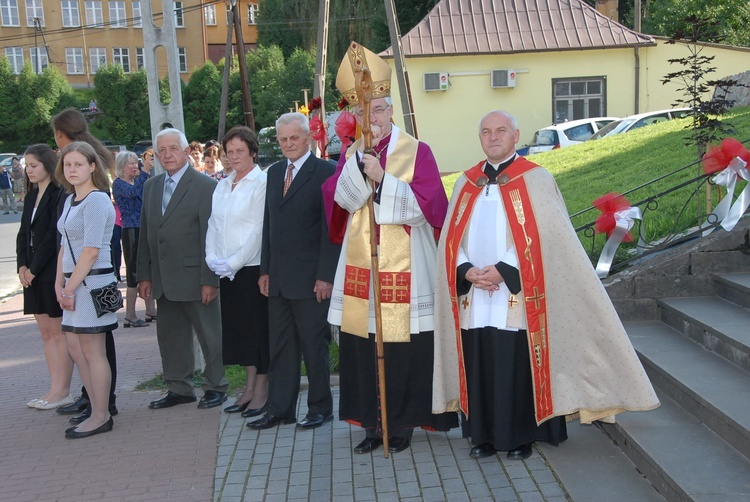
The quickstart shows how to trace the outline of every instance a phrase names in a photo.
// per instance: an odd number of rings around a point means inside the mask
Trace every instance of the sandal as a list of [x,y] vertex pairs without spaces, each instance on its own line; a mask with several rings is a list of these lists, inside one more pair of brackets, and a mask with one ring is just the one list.
[[146,314],[145,318],[145,322],[151,322],[157,320],[157,315],[154,315]]
[[146,321],[139,319],[132,321],[126,318],[125,317],[123,324],[124,328],[128,328],[132,327],[136,328],[149,326],[148,325]]

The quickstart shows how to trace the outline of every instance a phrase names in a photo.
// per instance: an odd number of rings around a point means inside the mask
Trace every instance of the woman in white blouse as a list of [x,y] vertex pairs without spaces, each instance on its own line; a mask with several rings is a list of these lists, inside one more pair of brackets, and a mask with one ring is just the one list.
[[254,161],[258,148],[257,136],[246,126],[235,126],[224,136],[222,143],[233,171],[230,175],[219,182],[213,195],[212,212],[208,225],[206,248],[206,261],[210,269],[220,277],[220,294],[223,340],[223,361],[225,365],[236,364],[245,367],[247,377],[245,389],[235,403],[224,410],[228,413],[242,413],[243,417],[257,416],[265,411],[268,392],[269,346],[267,298],[260,293],[258,283],[266,188],[266,174]]

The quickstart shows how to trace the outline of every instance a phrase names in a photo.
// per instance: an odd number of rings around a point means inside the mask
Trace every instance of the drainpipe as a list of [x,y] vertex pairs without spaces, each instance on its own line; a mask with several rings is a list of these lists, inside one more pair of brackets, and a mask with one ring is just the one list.
[[[634,47],[635,71],[635,79],[634,84],[635,88],[634,105],[634,114],[640,113],[639,109],[640,105],[640,58],[639,47]],[[635,0],[634,25],[634,30],[640,34],[641,30],[641,0]]]

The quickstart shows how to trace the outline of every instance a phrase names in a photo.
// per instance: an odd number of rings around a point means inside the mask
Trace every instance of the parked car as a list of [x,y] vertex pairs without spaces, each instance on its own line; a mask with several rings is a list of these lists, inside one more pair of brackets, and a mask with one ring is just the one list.
[[145,151],[152,148],[152,140],[142,140],[135,143],[132,150],[136,155],[140,158]]
[[674,109],[643,113],[634,115],[618,120],[607,125],[591,136],[590,140],[595,140],[606,136],[618,134],[626,132],[652,124],[677,118],[683,118],[689,115],[692,110],[689,108],[678,108]]
[[18,154],[14,153],[0,153],[0,162],[6,159],[11,159],[14,157],[20,157]]
[[607,125],[620,119],[616,117],[595,117],[590,118],[574,120],[543,128],[535,132],[528,151],[529,155],[581,143],[587,140],[595,133]]

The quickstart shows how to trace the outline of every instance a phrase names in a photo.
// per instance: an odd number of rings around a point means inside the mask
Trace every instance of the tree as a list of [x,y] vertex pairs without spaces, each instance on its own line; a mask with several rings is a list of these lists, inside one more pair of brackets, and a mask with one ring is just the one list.
[[195,71],[183,93],[183,101],[186,135],[190,140],[195,139],[201,141],[212,138],[216,135],[218,128],[221,95],[222,77],[217,68],[212,62],[208,61],[205,65]]
[[18,138],[15,119],[21,115],[21,110],[19,106],[18,99],[19,92],[17,79],[7,58],[3,55],[0,59],[0,110],[3,110],[3,115],[6,120],[0,120],[0,138],[4,144],[2,151],[13,151],[19,149],[14,146]]
[[692,28],[686,21],[691,18],[698,18],[711,24],[702,32],[703,42],[720,42],[740,46],[750,46],[750,3],[746,0],[651,0],[647,5],[643,23],[643,32],[656,35],[669,36],[677,32],[690,32]]
[[97,124],[113,142],[130,145],[141,139],[151,137],[150,122],[146,76],[143,70],[126,75],[120,65],[108,65],[99,68],[94,79],[98,107],[103,113],[97,119]]
[[675,100],[674,106],[690,107],[693,121],[689,127],[692,133],[685,140],[697,147],[698,157],[702,156],[707,145],[720,139],[731,131],[731,125],[718,119],[732,104],[722,96],[726,96],[726,92],[718,93],[719,97],[707,100],[703,98],[713,89],[726,90],[738,83],[731,79],[715,80],[708,77],[717,70],[711,64],[715,57],[702,55],[704,47],[700,42],[718,29],[716,21],[711,21],[694,16],[682,19],[681,24],[687,27],[686,31],[678,30],[667,43],[671,44],[684,43],[689,52],[686,57],[667,60],[669,63],[679,65],[682,69],[665,75],[662,84],[675,83],[679,86],[677,90],[683,96]]

